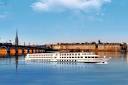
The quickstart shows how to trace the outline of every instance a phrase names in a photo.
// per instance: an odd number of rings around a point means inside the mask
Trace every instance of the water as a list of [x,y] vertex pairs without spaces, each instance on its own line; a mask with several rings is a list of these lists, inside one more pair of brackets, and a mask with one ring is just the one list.
[[24,60],[24,56],[18,56],[20,57],[15,56],[10,58],[9,56],[6,58],[0,58],[0,85],[128,85],[128,69],[127,54],[121,54],[101,53],[101,55],[106,55],[113,58],[108,62],[110,63],[106,64],[94,64],[88,63],[90,64],[84,63],[52,63],[48,62],[42,63],[26,63]]

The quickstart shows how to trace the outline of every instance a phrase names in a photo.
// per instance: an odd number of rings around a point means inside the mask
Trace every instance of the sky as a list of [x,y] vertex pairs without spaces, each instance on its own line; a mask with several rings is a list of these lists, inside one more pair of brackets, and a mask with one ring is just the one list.
[[10,42],[8,41],[14,42],[16,30],[18,30],[19,40],[21,44],[24,42],[34,44],[45,44],[63,42],[89,42],[96,41],[100,40],[104,42],[128,42],[128,9],[127,11],[128,5],[128,0],[0,0],[0,41],[3,42]]

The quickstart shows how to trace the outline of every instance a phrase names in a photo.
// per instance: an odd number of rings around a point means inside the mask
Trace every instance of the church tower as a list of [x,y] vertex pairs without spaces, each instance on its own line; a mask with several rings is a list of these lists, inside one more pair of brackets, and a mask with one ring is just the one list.
[[15,41],[15,45],[18,46],[19,44],[18,33],[16,29],[16,34]]

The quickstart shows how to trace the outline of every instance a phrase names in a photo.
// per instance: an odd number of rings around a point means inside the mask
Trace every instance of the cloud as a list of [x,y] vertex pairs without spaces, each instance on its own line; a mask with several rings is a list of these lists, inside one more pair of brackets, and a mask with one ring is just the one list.
[[38,11],[51,11],[66,10],[80,10],[84,11],[93,10],[91,9],[96,10],[100,10],[103,5],[109,3],[111,3],[111,0],[39,0],[36,2],[32,3],[31,8],[32,6],[33,10]]

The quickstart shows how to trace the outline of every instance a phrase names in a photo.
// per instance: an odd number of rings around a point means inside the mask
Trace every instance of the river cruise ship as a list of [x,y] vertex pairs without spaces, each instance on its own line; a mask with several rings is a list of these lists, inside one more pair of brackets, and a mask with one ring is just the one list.
[[27,54],[25,58],[25,61],[36,61],[51,62],[76,62],[91,63],[105,63],[111,58],[108,58],[104,57],[106,56],[102,57],[91,52],[68,52],[66,53],[56,52],[54,53],[39,53],[31,54]]

